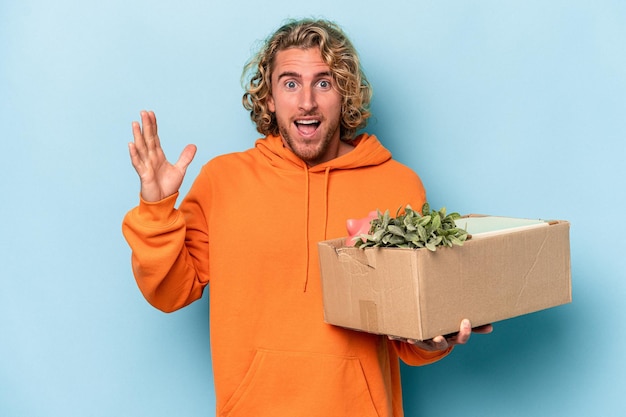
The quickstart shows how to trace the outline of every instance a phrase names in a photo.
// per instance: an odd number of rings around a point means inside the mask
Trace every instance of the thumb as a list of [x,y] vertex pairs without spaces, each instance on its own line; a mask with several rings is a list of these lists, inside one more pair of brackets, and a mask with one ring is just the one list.
[[178,160],[175,165],[178,168],[183,171],[186,171],[187,168],[192,161],[196,153],[197,147],[191,144],[185,147],[181,153]]

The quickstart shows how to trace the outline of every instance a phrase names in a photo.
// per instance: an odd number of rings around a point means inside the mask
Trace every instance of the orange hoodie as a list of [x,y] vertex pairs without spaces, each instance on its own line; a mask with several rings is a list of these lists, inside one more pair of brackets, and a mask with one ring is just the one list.
[[153,306],[167,312],[174,311],[200,298],[210,280],[210,319],[212,359],[218,416],[240,417],[327,416],[403,416],[398,357],[413,366],[431,363],[445,356],[449,351],[427,352],[402,342],[390,341],[386,337],[343,329],[324,323],[317,250],[317,241],[346,236],[346,219],[364,217],[373,209],[394,211],[407,204],[420,208],[426,197],[420,178],[410,169],[391,159],[391,155],[374,136],[361,135],[355,139],[353,151],[331,161],[310,168],[283,145],[279,137],[260,138],[251,150],[216,157],[204,166],[179,208],[175,209],[177,194],[155,203],[142,202],[125,216],[122,230],[132,250],[132,266],[140,291]]

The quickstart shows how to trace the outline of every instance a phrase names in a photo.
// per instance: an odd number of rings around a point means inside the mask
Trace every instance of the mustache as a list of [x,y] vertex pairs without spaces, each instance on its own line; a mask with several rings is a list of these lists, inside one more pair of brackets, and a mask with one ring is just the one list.
[[317,118],[321,120],[324,119],[323,115],[315,111],[310,111],[312,112],[303,112],[294,117],[294,119],[303,118]]

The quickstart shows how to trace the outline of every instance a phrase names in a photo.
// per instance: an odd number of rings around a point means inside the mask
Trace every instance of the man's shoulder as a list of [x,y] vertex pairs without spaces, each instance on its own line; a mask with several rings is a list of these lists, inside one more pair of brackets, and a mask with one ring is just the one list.
[[408,175],[417,175],[413,168],[398,160],[392,156],[386,161],[382,164],[380,166],[390,170],[394,170],[400,173],[405,173]]
[[257,153],[256,148],[251,148],[241,151],[235,151],[227,153],[217,155],[209,159],[205,164],[205,168],[212,169],[213,167],[217,167],[231,165],[235,164],[236,165],[244,163],[252,163],[255,159],[255,153]]

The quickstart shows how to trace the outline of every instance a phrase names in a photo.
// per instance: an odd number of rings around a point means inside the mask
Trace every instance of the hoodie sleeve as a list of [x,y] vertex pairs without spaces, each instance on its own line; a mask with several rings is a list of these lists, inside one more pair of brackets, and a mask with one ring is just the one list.
[[178,193],[157,202],[147,202],[141,199],[139,205],[127,213],[122,223],[122,231],[132,251],[132,270],[140,290],[148,302],[156,308],[165,312],[171,312],[181,308],[200,298],[204,288],[208,282],[208,274],[195,266],[198,265],[189,248],[194,246],[186,241],[187,227],[183,213],[174,208]]
[[439,351],[427,351],[419,348],[411,344],[400,341],[389,341],[402,361],[411,366],[419,366],[433,363],[447,356],[454,348],[450,347],[445,350]]

